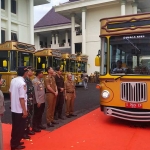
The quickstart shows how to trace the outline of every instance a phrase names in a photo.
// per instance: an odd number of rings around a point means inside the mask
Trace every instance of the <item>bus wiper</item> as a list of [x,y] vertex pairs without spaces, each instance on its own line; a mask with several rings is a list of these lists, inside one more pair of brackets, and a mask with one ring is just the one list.
[[123,77],[124,76],[126,75],[122,75],[114,79],[117,80]]

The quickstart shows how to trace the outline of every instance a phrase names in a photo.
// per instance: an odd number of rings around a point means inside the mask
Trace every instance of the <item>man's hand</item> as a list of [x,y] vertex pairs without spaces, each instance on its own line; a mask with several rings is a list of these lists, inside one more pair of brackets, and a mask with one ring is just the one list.
[[54,94],[56,97],[58,94],[57,90]]
[[60,88],[60,92],[63,92],[64,90],[64,88]]
[[22,118],[26,118],[28,115],[27,111],[24,111],[23,114]]
[[67,100],[67,96],[65,96],[66,101]]
[[37,104],[38,109],[41,105],[41,103],[37,103]]

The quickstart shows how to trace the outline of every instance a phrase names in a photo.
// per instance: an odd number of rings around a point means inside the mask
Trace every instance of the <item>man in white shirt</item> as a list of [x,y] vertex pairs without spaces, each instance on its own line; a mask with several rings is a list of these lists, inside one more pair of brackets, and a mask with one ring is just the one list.
[[23,149],[26,147],[21,145],[25,144],[22,142],[20,142],[23,136],[25,129],[26,118],[28,114],[27,113],[27,93],[26,95],[27,88],[26,84],[24,80],[25,77],[27,77],[28,70],[27,67],[18,67],[17,74],[18,75],[16,78],[12,79],[10,86],[9,92],[10,92],[11,105],[12,119],[12,125],[11,140],[10,142],[11,146],[11,150],[16,150]]
[[[2,117],[5,110],[4,103],[4,97],[2,92],[0,89],[0,150],[3,150],[3,137],[2,130],[1,117]],[[0,87],[3,83],[3,81],[0,77]]]

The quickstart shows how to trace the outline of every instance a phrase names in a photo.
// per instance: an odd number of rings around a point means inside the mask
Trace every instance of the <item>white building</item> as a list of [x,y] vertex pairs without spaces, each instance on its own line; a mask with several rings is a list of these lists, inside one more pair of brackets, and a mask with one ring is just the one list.
[[[45,47],[58,48],[56,49],[68,48],[71,44],[70,50],[73,54],[79,51],[83,54],[87,54],[89,56],[88,61],[88,74],[92,73],[95,71],[99,71],[99,67],[95,67],[94,63],[96,62],[94,60],[97,53],[101,46],[99,45],[101,44],[99,36],[100,34],[100,24],[99,20],[102,18],[109,17],[124,15],[135,14],[139,12],[150,12],[150,0],[70,0],[70,2],[66,3],[60,5],[55,7],[55,15],[53,11],[53,16],[49,16],[52,15],[50,12],[41,19],[35,26],[35,44],[37,49],[40,49],[41,45]],[[66,18],[64,19],[69,19],[68,22],[57,21],[62,18],[60,16],[57,20],[56,13]],[[54,19],[55,24],[51,23]],[[45,21],[50,19],[51,22]],[[70,43],[68,44],[68,38]],[[46,23],[41,23],[44,21]]]
[[1,9],[0,14],[0,26],[1,30],[0,35],[0,43],[2,43],[9,40],[13,40],[26,43],[33,44],[34,44],[34,16],[33,12],[34,6],[48,3],[51,1],[49,0],[1,0],[0,5]]

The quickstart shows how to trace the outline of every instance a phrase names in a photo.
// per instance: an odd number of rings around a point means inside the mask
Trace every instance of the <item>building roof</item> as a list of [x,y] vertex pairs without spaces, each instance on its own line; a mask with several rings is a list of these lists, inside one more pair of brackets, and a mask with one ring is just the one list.
[[65,24],[71,23],[71,21],[67,18],[55,12],[54,8],[52,8],[46,15],[37,22],[34,26],[34,28],[44,27],[48,26],[52,26],[56,25]]
[[69,2],[73,2],[78,1],[80,0],[69,0]]

